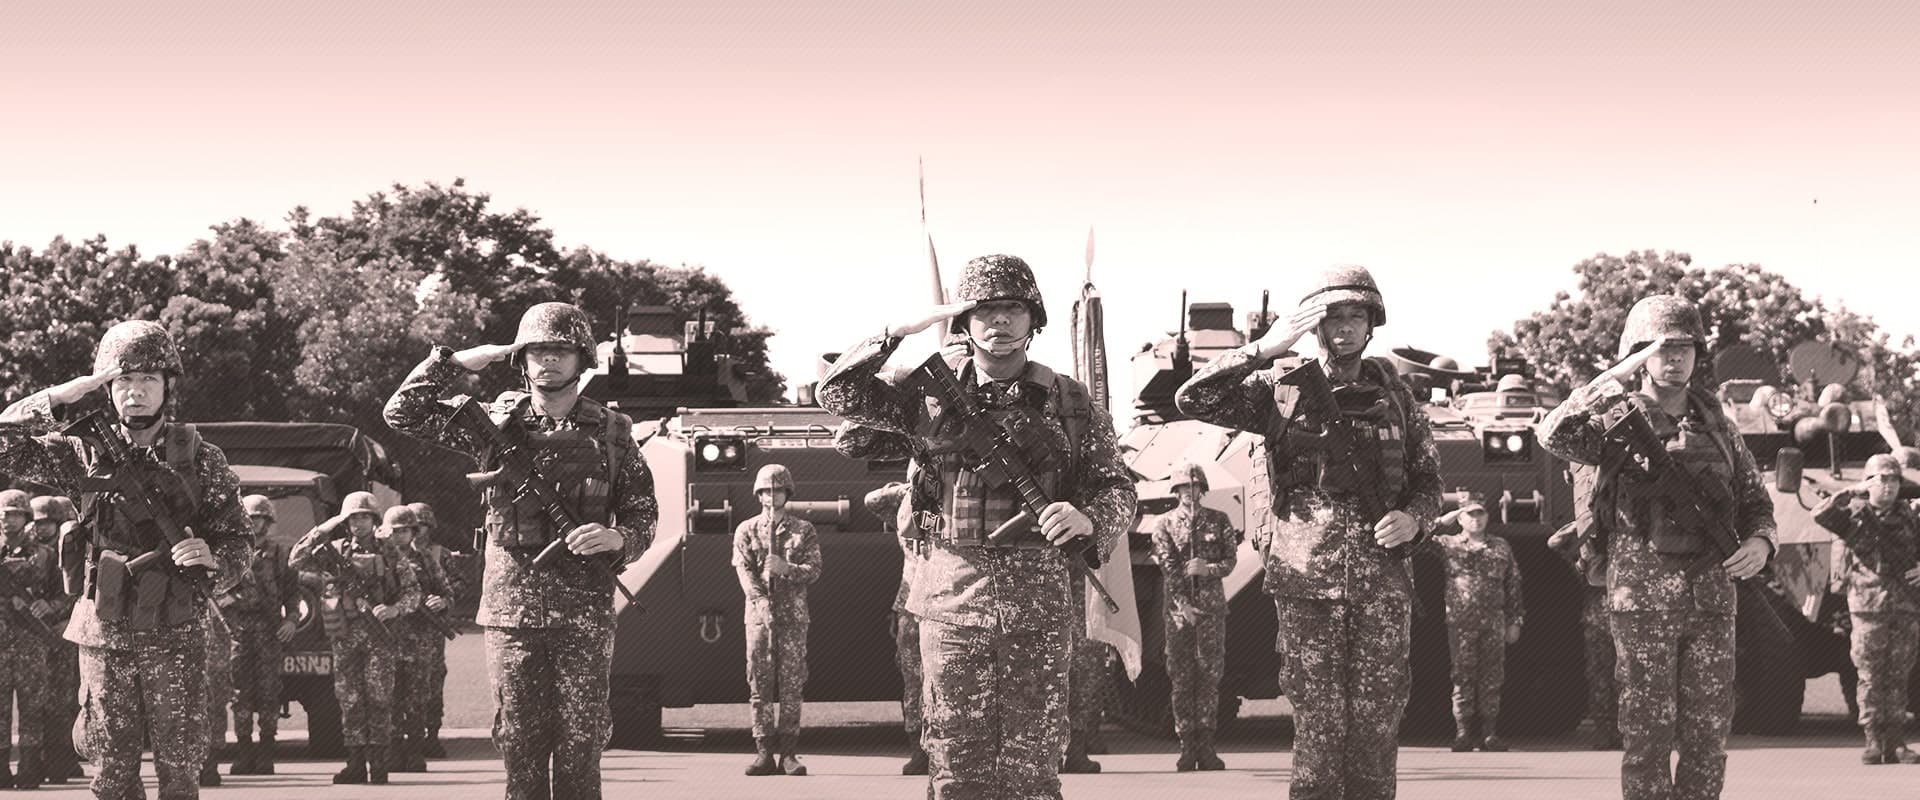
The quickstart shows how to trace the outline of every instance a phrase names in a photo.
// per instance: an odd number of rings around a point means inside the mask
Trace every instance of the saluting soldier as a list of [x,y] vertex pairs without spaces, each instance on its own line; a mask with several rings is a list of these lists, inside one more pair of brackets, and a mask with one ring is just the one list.
[[1735,581],[1758,575],[1775,552],[1775,530],[1771,498],[1741,437],[1710,391],[1691,383],[1707,343],[1697,308],[1679,296],[1657,295],[1641,299],[1629,312],[1620,339],[1619,362],[1574,392],[1541,423],[1545,448],[1568,461],[1598,466],[1612,453],[1606,430],[1634,409],[1643,413],[1675,462],[1696,482],[1714,486],[1731,502],[1723,512],[1741,541],[1733,555],[1703,570],[1687,571],[1711,548],[1707,533],[1678,523],[1660,493],[1672,476],[1643,479],[1613,469],[1597,475],[1593,494],[1596,536],[1603,536],[1611,626],[1618,654],[1619,725],[1623,740],[1622,789],[1625,798],[1718,798],[1725,782],[1725,742],[1734,709]]
[[1179,500],[1176,508],[1158,518],[1153,531],[1151,557],[1163,572],[1163,620],[1166,662],[1176,731],[1183,749],[1176,763],[1176,771],[1219,770],[1226,768],[1215,748],[1220,683],[1224,668],[1227,604],[1222,579],[1236,568],[1240,535],[1225,513],[1200,505],[1210,488],[1203,466],[1185,461],[1174,469],[1170,488]]
[[[1275,324],[1261,339],[1216,357],[1176,392],[1177,407],[1196,419],[1264,436],[1274,523],[1266,562],[1268,586],[1274,590],[1285,651],[1285,682],[1296,705],[1292,798],[1388,798],[1396,794],[1397,735],[1410,689],[1408,660],[1413,587],[1406,549],[1420,541],[1438,512],[1442,488],[1429,420],[1389,363],[1363,355],[1387,315],[1379,288],[1366,268],[1348,265],[1329,268],[1285,324]],[[1318,407],[1323,400],[1302,396],[1295,381],[1322,371],[1337,408]],[[1315,333],[1321,351],[1317,359],[1278,359],[1307,333]],[[1348,461],[1333,459],[1323,443],[1340,427],[1353,444]]]
[[446,638],[428,616],[442,614],[450,605],[451,589],[442,563],[419,548],[419,512],[411,505],[397,505],[388,509],[379,536],[407,562],[419,581],[422,601],[414,610],[402,616],[392,628],[399,642],[393,687],[395,731],[389,769],[394,772],[426,772],[424,745],[427,732],[427,704],[430,698],[436,660],[444,664]]
[[[0,571],[4,572],[6,593],[0,600],[12,607],[0,615],[0,787],[36,789],[46,776],[45,709],[49,701],[49,637],[39,630],[66,605],[65,591],[61,587],[53,549],[33,541],[30,495],[19,489],[0,491]],[[9,772],[12,725],[16,708],[19,716],[19,774]]]
[[1453,688],[1452,702],[1457,732],[1451,750],[1465,753],[1476,748],[1495,753],[1509,749],[1497,733],[1507,647],[1518,640],[1525,617],[1519,564],[1505,538],[1489,536],[1489,515],[1481,494],[1469,493],[1458,508],[1440,517],[1435,526],[1459,524],[1460,534],[1434,536],[1442,555],[1446,574],[1445,611]]
[[[423,580],[423,607],[446,620],[449,625],[457,625],[451,616],[454,605],[467,593],[470,583],[456,563],[453,552],[438,542],[435,536],[437,521],[432,507],[424,502],[409,503],[419,524],[418,532],[413,538],[413,548],[418,558],[432,563],[427,569],[437,569],[445,579],[436,592]],[[427,644],[428,650],[424,653],[425,669],[421,677],[421,723],[425,728],[418,752],[426,758],[446,758],[446,753],[439,736],[444,713],[444,690],[447,677],[446,642],[443,637],[435,637]]]
[[1851,655],[1859,673],[1859,719],[1866,741],[1862,764],[1920,764],[1920,755],[1905,747],[1909,678],[1920,650],[1920,513],[1898,498],[1904,472],[1896,456],[1877,453],[1867,461],[1863,480],[1828,497],[1815,509],[1814,520],[1846,543],[1844,573],[1851,616]]
[[[43,705],[43,751],[44,783],[64,785],[69,778],[86,777],[75,752],[73,730],[79,709],[77,696],[79,684],[78,649],[74,643],[63,639],[48,644],[48,696]],[[32,498],[34,541],[57,552],[61,528],[79,517],[71,499],[58,495],[42,495]],[[62,590],[59,596],[58,611],[46,621],[54,631],[64,631],[70,621],[71,603]]]
[[[384,417],[396,431],[467,454],[489,470],[499,466],[493,441],[471,428],[451,423],[468,397],[449,394],[467,373],[509,358],[528,389],[503,393],[484,409],[494,425],[508,424],[523,432],[540,476],[553,483],[581,525],[571,530],[557,530],[538,500],[515,487],[496,483],[482,490],[487,540],[478,622],[485,627],[489,678],[498,701],[493,738],[505,761],[509,800],[595,800],[601,796],[600,759],[611,730],[608,698],[613,626],[613,587],[585,561],[592,557],[617,574],[651,545],[657,513],[652,476],[631,437],[631,419],[579,394],[582,371],[596,364],[595,341],[584,312],[568,303],[541,303],[524,313],[512,345],[479,345],[458,352],[437,346],[388,402]],[[551,566],[535,566],[534,557],[558,539],[570,555]]]
[[[108,328],[96,350],[92,374],[33,394],[0,412],[0,469],[83,500],[82,522],[61,539],[60,562],[68,593],[78,594],[65,636],[80,645],[81,692],[87,707],[84,746],[100,766],[91,788],[97,797],[117,800],[140,793],[138,773],[142,749],[150,742],[162,797],[195,798],[207,748],[206,649],[203,611],[209,589],[195,576],[211,573],[214,594],[236,581],[245,561],[246,527],[238,501],[237,480],[218,447],[203,441],[191,425],[170,422],[183,370],[176,346],[163,327],[149,321],[127,321]],[[67,409],[104,386],[114,416],[105,433],[132,455],[130,463],[114,464],[112,457],[78,437],[54,433]],[[134,477],[188,535],[174,544],[152,526],[135,525],[120,493],[95,491],[82,477]],[[161,562],[132,574],[127,565],[146,553]]]
[[[283,647],[293,637],[298,623],[300,598],[298,572],[289,565],[290,555],[286,546],[270,538],[275,521],[273,501],[262,494],[244,496],[241,503],[251,526],[252,539],[247,569],[232,589],[217,598],[233,634],[232,678],[234,689],[231,705],[237,752],[230,775],[275,775],[275,748],[280,700]],[[257,718],[259,740],[256,746],[253,737]]]
[[[1014,798],[1059,797],[1058,768],[1066,750],[1068,665],[1074,624],[1072,593],[1080,590],[1061,547],[1083,538],[1103,557],[1120,541],[1134,514],[1134,487],[1119,459],[1111,420],[1083,385],[1028,358],[1029,340],[1048,320],[1031,267],[1012,255],[976,257],[963,268],[955,302],[849,347],[818,387],[821,406],[856,424],[913,436],[918,475],[913,510],[938,519],[907,606],[920,619],[921,651],[928,689],[924,743],[929,755],[931,798]],[[964,421],[923,390],[888,383],[878,373],[905,337],[941,322],[967,337],[972,356],[947,363],[987,420]],[[996,483],[955,444],[957,425],[1000,423],[1022,432],[1022,455],[1050,503],[1036,522],[995,541],[987,535],[1023,514],[1022,499],[1013,483]]]

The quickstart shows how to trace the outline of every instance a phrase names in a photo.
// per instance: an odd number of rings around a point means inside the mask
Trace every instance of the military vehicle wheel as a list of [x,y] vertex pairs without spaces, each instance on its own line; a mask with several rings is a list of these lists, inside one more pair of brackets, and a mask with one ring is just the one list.
[[323,689],[317,688],[308,692],[300,702],[307,717],[308,731],[308,757],[333,758],[342,757],[346,753],[342,732],[341,711],[331,687],[327,686]]
[[662,707],[656,690],[650,686],[618,681],[610,687],[609,704],[612,717],[612,734],[608,746],[620,749],[656,749],[663,743],[662,722]]
[[[1732,727],[1735,732],[1765,735],[1786,735],[1797,725],[1804,699],[1806,679],[1800,651],[1794,636],[1796,625],[1811,626],[1787,598],[1769,584],[1756,580],[1741,587],[1736,631],[1736,709]],[[1787,626],[1787,636],[1782,637],[1773,629],[1756,621],[1765,610],[1760,603],[1768,604]]]

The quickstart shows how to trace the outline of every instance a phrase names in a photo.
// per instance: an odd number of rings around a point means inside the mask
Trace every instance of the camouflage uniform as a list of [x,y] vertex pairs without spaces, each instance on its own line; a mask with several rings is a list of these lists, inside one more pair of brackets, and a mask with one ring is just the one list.
[[[429,730],[438,730],[440,716],[435,703],[444,679],[447,640],[441,630],[423,617],[430,614],[446,619],[456,594],[453,578],[446,568],[446,550],[436,545],[421,546],[422,539],[417,534],[412,544],[401,551],[419,580],[423,603],[415,611],[397,620],[393,628],[401,641],[394,685],[394,706],[397,732],[408,741],[408,748],[417,748],[427,738]],[[436,612],[423,605],[427,597],[441,597],[448,605],[448,611]]]
[[1476,742],[1496,736],[1504,674],[1507,628],[1522,625],[1524,609],[1518,563],[1507,540],[1490,535],[1478,542],[1465,534],[1434,537],[1444,557],[1446,577],[1445,607],[1453,687],[1452,708],[1460,736]]
[[1075,579],[1075,619],[1081,621],[1071,627],[1073,641],[1070,659],[1068,684],[1069,748],[1065,771],[1073,773],[1076,758],[1097,773],[1099,764],[1085,759],[1087,745],[1097,734],[1102,724],[1104,708],[1111,686],[1112,667],[1109,659],[1114,649],[1109,643],[1089,636],[1085,624],[1088,589],[1081,580]]
[[[249,550],[250,559],[245,577],[219,599],[232,633],[232,724],[237,739],[245,749],[254,736],[256,716],[261,747],[270,750],[277,738],[284,647],[277,634],[283,620],[298,620],[300,598],[298,573],[289,566],[290,556],[287,547],[262,535]],[[248,774],[254,760],[241,753],[247,763],[235,763],[240,774]],[[262,767],[272,762],[263,752]]]
[[233,695],[232,656],[231,630],[212,606],[204,604],[206,632],[206,651],[208,721],[207,726],[208,752],[199,780],[202,786],[221,785],[216,766],[219,748],[224,744],[227,731],[227,706]]
[[[1396,792],[1397,731],[1409,694],[1408,658],[1413,590],[1410,564],[1374,542],[1374,527],[1381,516],[1364,511],[1359,495],[1302,482],[1286,487],[1287,476],[1311,470],[1314,454],[1290,448],[1286,431],[1293,411],[1280,405],[1287,393],[1275,391],[1282,366],[1237,349],[1218,356],[1179,390],[1175,398],[1181,411],[1206,422],[1265,435],[1274,517],[1265,576],[1276,597],[1279,625],[1285,639],[1285,679],[1296,710],[1292,798],[1385,798]],[[1399,468],[1401,490],[1385,499],[1384,508],[1407,512],[1422,532],[1429,528],[1440,504],[1441,485],[1430,423],[1405,386],[1377,361],[1360,361],[1359,381],[1344,385],[1382,388],[1393,403],[1390,418],[1380,423],[1383,463]]]
[[[493,734],[505,762],[510,800],[556,797],[595,800],[601,796],[600,755],[612,731],[607,697],[614,622],[612,590],[578,557],[563,558],[553,569],[532,566],[540,546],[497,544],[508,538],[521,542],[568,533],[547,531],[545,518],[514,504],[512,493],[490,486],[483,494],[490,540],[485,550],[482,595],[476,621],[486,627],[489,678],[498,702]],[[466,396],[444,397],[468,375],[448,348],[436,347],[389,401],[384,414],[393,430],[470,455],[490,469],[496,461],[490,443],[449,422]],[[587,499],[599,513],[579,512],[606,523],[626,540],[623,552],[614,554],[614,571],[640,557],[651,543],[657,513],[652,476],[637,448],[628,445],[611,469],[594,469],[595,476],[556,480],[576,504]],[[555,454],[609,426],[630,421],[583,396],[566,419],[550,419],[520,400],[526,395],[509,391],[487,408],[496,423],[514,414],[525,427],[543,470],[554,465]],[[592,438],[594,457],[607,467],[602,440]]]
[[[6,769],[17,695],[19,723],[20,786],[36,785],[44,776],[48,758],[42,741],[52,738],[43,725],[46,707],[51,701],[48,668],[51,647],[44,637],[24,627],[33,611],[24,607],[0,613],[0,775],[10,778],[2,784],[8,789],[14,785]],[[30,532],[24,529],[0,544],[0,566],[17,595],[0,597],[0,603],[44,601],[50,606],[49,611],[57,611],[67,603],[52,549],[32,542]]]
[[[47,671],[47,701],[43,705],[43,749],[48,783],[64,784],[69,777],[84,777],[74,750],[73,729],[78,713],[78,649],[74,643],[62,640],[48,644]],[[71,500],[63,496],[43,495],[32,500],[35,520],[35,542],[51,549],[58,548],[58,528],[62,523],[73,520],[78,516]],[[62,586],[56,594],[58,611],[47,619],[48,627],[61,632],[68,625],[71,603]]]
[[1904,748],[1909,679],[1920,649],[1920,589],[1909,585],[1903,573],[1915,566],[1920,552],[1920,516],[1911,505],[1898,501],[1883,511],[1864,503],[1851,507],[1849,503],[1861,495],[1845,489],[1827,498],[1815,509],[1814,520],[1847,543],[1845,578],[1852,621],[1852,657],[1859,670],[1859,719],[1870,752],[1897,753]]
[[[913,581],[907,608],[921,620],[921,657],[926,676],[926,726],[923,740],[930,757],[931,798],[1059,798],[1058,766],[1065,752],[1068,719],[1065,704],[1074,617],[1071,596],[1078,587],[1070,578],[1066,554],[1032,534],[1000,546],[986,546],[985,535],[1020,510],[1011,487],[990,487],[953,455],[928,453],[946,442],[938,431],[951,416],[918,393],[888,384],[877,372],[903,340],[879,335],[848,348],[819,386],[820,405],[855,424],[914,436],[917,453],[916,509],[938,513],[940,529],[928,532],[932,544]],[[1134,514],[1134,488],[1119,459],[1110,416],[1087,399],[1085,387],[1034,362],[1016,380],[979,382],[971,360],[955,370],[991,416],[1020,416],[1047,435],[1046,452],[1065,455],[1064,462],[1047,465],[1054,500],[1071,503],[1092,521],[1095,546],[1103,556],[1121,539]],[[968,263],[958,296],[977,300],[979,287],[1020,277],[1036,311],[1035,327],[1045,324],[1029,268],[1016,257],[990,256]],[[1075,447],[1070,428],[1081,434]]]
[[[780,753],[791,754],[799,732],[804,690],[807,677],[807,636],[810,623],[806,588],[820,578],[822,563],[818,536],[812,524],[789,514],[776,521],[764,512],[742,522],[735,530],[731,560],[745,594],[746,654],[754,739],[764,743],[778,741]],[[776,552],[789,562],[792,572],[784,576],[773,574],[767,563],[769,555]]]
[[[1632,486],[1596,489],[1598,527],[1606,536],[1606,576],[1611,629],[1617,653],[1616,680],[1620,690],[1618,725],[1624,742],[1622,785],[1625,799],[1718,797],[1725,780],[1725,743],[1733,713],[1735,586],[1718,563],[1694,576],[1684,569],[1695,556],[1679,552],[1690,547],[1697,553],[1707,545],[1699,532],[1681,531],[1651,501],[1635,498]],[[1728,512],[1736,530],[1745,536],[1776,540],[1771,500],[1743,440],[1710,395],[1689,388],[1689,412],[1680,420],[1667,415],[1650,397],[1629,391],[1618,381],[1605,378],[1576,390],[1541,423],[1543,444],[1556,455],[1579,464],[1600,464],[1606,428],[1633,407],[1641,407],[1678,462],[1700,479],[1721,482],[1734,502]],[[1670,768],[1671,752],[1679,751],[1678,770]]]
[[[1151,538],[1151,560],[1163,570],[1163,614],[1166,666],[1170,681],[1175,730],[1190,752],[1195,746],[1211,749],[1219,705],[1219,685],[1224,667],[1226,622],[1228,605],[1221,580],[1236,567],[1240,536],[1225,513],[1203,506],[1188,507],[1183,504],[1157,519]],[[1187,575],[1187,563],[1194,558],[1213,565],[1206,576]]]
[[[864,498],[865,508],[882,522],[883,527],[897,534],[902,548],[902,572],[890,613],[896,660],[902,683],[901,708],[904,729],[913,752],[901,773],[912,775],[927,775],[927,757],[922,744],[924,721],[922,698],[923,681],[919,647],[919,621],[906,608],[915,573],[922,555],[918,524],[912,509],[910,483],[896,482],[870,492]],[[903,435],[878,431],[844,422],[835,433],[835,447],[848,458],[875,460],[899,460],[912,458],[911,441]]]
[[[321,612],[332,648],[334,687],[340,708],[344,744],[350,749],[365,749],[364,759],[373,773],[385,772],[386,747],[391,744],[394,725],[393,692],[396,665],[401,649],[401,618],[418,608],[421,598],[419,579],[408,559],[389,543],[378,540],[371,533],[359,539],[348,533],[344,516],[323,523],[308,532],[291,548],[289,564],[294,569],[322,574]],[[374,606],[389,605],[401,616],[383,623],[374,616]],[[353,575],[339,574],[339,556]],[[322,549],[334,551],[322,556]]]
[[1587,684],[1587,716],[1594,728],[1597,746],[1602,749],[1618,749],[1618,714],[1619,694],[1615,679],[1617,660],[1607,607],[1607,591],[1605,586],[1585,586],[1581,618],[1583,634],[1585,673]]

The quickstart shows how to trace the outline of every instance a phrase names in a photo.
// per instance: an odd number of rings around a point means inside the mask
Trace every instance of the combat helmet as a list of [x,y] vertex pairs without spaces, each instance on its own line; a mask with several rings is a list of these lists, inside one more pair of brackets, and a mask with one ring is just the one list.
[[433,509],[428,503],[416,501],[407,505],[415,512],[418,527],[433,529],[438,525]]
[[[955,302],[967,301],[980,302],[1009,299],[1020,300],[1026,303],[1030,311],[1033,329],[1038,330],[1046,325],[1048,319],[1036,278],[1030,266],[1021,258],[1009,255],[997,254],[974,258],[964,266],[954,297]],[[949,330],[954,333],[962,333],[965,329],[965,315],[955,316]]]
[[756,494],[762,490],[779,489],[787,491],[790,496],[794,489],[794,481],[788,468],[780,464],[769,464],[762,467],[758,472],[754,483],[753,490]]
[[1199,464],[1186,460],[1175,467],[1170,477],[1169,491],[1173,491],[1184,485],[1192,484],[1197,486],[1203,493],[1210,490],[1209,482],[1203,467]]
[[155,322],[144,320],[130,320],[115,324],[104,333],[96,349],[92,371],[99,373],[117,367],[124,372],[155,372],[177,376],[182,370],[182,363],[177,346],[164,327]]
[[371,493],[363,491],[358,491],[348,494],[342,503],[341,512],[343,516],[365,513],[379,518],[381,514],[375,498]]
[[529,345],[541,343],[563,343],[575,346],[581,352],[582,370],[598,366],[597,349],[590,322],[585,312],[572,304],[557,302],[547,302],[535,305],[527,310],[521,318],[514,341],[515,345]]
[[1496,385],[1496,392],[1525,391],[1531,388],[1523,376],[1516,374],[1508,374],[1500,377]]
[[399,527],[417,528],[419,524],[418,516],[412,507],[406,504],[396,504],[386,510],[382,523],[382,528],[389,531]]
[[1631,308],[1626,318],[1621,335],[1618,357],[1623,358],[1660,338],[1665,337],[1677,343],[1691,343],[1699,350],[1704,350],[1706,342],[1705,332],[1698,309],[1684,298],[1669,293],[1644,297]]
[[1897,455],[1882,453],[1871,456],[1865,464],[1865,476],[1870,478],[1886,474],[1901,476],[1903,472],[1903,465],[1901,460]]
[[1321,274],[1318,286],[1301,298],[1301,306],[1316,301],[1330,306],[1341,303],[1358,303],[1367,308],[1371,325],[1376,328],[1385,325],[1386,313],[1383,296],[1370,272],[1360,265],[1343,264],[1330,267]]
[[31,505],[31,497],[27,492],[16,489],[0,491],[0,514],[17,512],[28,515],[31,520],[33,512]]
[[1460,512],[1464,513],[1476,510],[1486,511],[1484,494],[1472,491],[1462,492],[1458,508]]
[[63,522],[71,519],[66,507],[60,501],[60,497],[56,495],[43,495],[32,498],[30,505],[32,510],[32,519],[36,522],[44,521]]
[[269,497],[259,494],[252,494],[242,498],[241,503],[244,514],[248,517],[263,516],[271,520],[275,519],[274,507]]

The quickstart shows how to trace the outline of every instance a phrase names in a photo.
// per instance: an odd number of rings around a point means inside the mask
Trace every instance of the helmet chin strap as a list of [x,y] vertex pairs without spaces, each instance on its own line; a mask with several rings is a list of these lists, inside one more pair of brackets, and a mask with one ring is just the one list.
[[989,342],[969,334],[969,341],[976,348],[997,356],[1005,356],[1010,355],[1017,350],[1029,347],[1031,340],[1031,334],[1016,339],[996,342]]
[[1361,361],[1367,347],[1373,339],[1373,333],[1370,328],[1361,347],[1355,349],[1351,354],[1343,355],[1334,354],[1330,345],[1322,348],[1327,353],[1327,361],[1331,364],[1341,366],[1350,366]]
[[151,428],[158,423],[162,415],[157,413],[142,415],[120,415],[121,424],[130,431],[142,431]]

